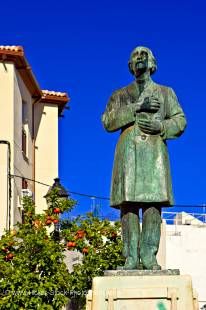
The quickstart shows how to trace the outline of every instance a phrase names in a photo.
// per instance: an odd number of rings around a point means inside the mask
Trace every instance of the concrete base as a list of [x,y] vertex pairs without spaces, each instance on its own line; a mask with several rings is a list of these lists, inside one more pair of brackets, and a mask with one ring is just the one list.
[[[124,271],[123,270],[121,276],[117,275],[109,276],[107,271],[107,276],[101,277],[95,277],[93,280],[92,289],[87,296],[87,310],[167,310],[199,310],[196,293],[195,295],[193,291],[191,277],[187,275],[148,275],[148,270],[146,275],[136,275],[137,271],[133,271],[125,271],[125,275],[123,275]],[[121,272],[119,271],[111,271],[114,272]]]
[[180,270],[178,269],[163,269],[161,270],[107,270],[104,272],[104,276],[147,276],[168,275],[180,275]]

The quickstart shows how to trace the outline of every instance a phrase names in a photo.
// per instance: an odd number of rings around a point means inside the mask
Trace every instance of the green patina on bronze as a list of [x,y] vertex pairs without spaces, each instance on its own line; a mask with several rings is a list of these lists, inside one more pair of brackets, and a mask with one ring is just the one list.
[[[139,268],[142,263],[144,269],[159,269],[156,259],[156,254],[159,246],[161,217],[161,205],[173,205],[173,198],[168,154],[166,140],[175,138],[181,135],[185,129],[186,123],[185,116],[174,92],[171,88],[160,85],[152,81],[151,76],[157,69],[156,61],[152,53],[148,48],[142,47],[137,47],[132,51],[129,62],[129,70],[135,77],[135,81],[113,93],[107,105],[106,110],[102,117],[102,121],[106,130],[110,132],[121,130],[120,137],[116,147],[112,178],[111,191],[111,206],[117,208],[121,208],[122,229],[124,248],[123,253],[126,258],[125,269],[134,269]],[[139,208],[143,208],[143,221],[142,232],[140,235],[139,220]]]
[[157,305],[158,310],[167,310],[167,309],[164,303],[162,302],[164,301],[159,301]]

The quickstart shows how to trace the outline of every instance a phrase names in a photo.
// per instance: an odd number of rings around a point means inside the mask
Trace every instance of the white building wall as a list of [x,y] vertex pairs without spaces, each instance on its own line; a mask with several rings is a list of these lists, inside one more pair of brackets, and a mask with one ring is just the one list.
[[[31,95],[27,89],[24,83],[19,75],[17,71],[15,71],[14,78],[14,104],[13,108],[15,117],[14,118],[14,153],[13,170],[13,174],[26,178],[32,179],[33,156],[32,135],[32,100]],[[21,209],[20,211],[21,203],[21,199],[22,179],[14,176],[13,183],[13,202],[14,206],[13,211],[13,222],[21,221]],[[22,151],[22,126],[25,130],[27,135],[27,152],[25,156]],[[27,107],[26,112],[26,123],[22,124],[22,103],[23,99]],[[28,187],[32,190],[33,183],[28,181]]]
[[[11,164],[13,159],[13,143],[14,113],[13,109],[14,89],[14,64],[6,64],[0,63],[0,140],[5,140],[9,142],[11,147]],[[8,218],[9,214],[8,209],[9,202],[8,195],[8,168],[9,164],[8,155],[8,146],[4,144],[0,144],[0,216],[1,220],[0,231],[1,236],[5,228],[9,229],[8,228],[9,219]],[[11,174],[12,172],[12,164],[11,166]],[[11,209],[11,214],[13,213]]]
[[[9,141],[11,148],[11,175],[18,175],[27,178],[32,178],[33,156],[32,149],[32,97],[15,68],[14,64],[10,63],[0,63],[0,140],[4,140]],[[7,146],[0,144],[0,197],[1,201],[0,212],[1,221],[0,230],[0,236],[3,232],[4,228],[8,228],[8,177],[7,173],[8,167],[8,161]],[[22,179],[15,177],[11,179],[11,186],[12,194],[10,216],[11,228],[17,221],[21,221],[20,200],[22,184]],[[27,158],[24,157],[22,153],[22,100],[27,101],[28,111],[28,122],[24,125],[27,132],[28,144],[28,148]],[[28,184],[31,189],[33,184]]]
[[7,177],[8,171],[8,146],[4,144],[0,144],[0,219],[1,217],[0,226],[0,237],[3,233],[5,228],[9,229],[8,228],[8,214],[9,200],[8,193],[9,189],[8,182],[8,175]]
[[[32,97],[14,64],[5,62],[0,62],[0,140],[5,140],[9,142],[11,147],[11,174],[16,176],[12,177],[11,182],[12,197],[11,202],[11,210],[8,212],[8,150],[7,145],[0,144],[0,219],[0,235],[2,234],[5,227],[8,228],[8,213],[12,214],[10,218],[11,228],[17,221],[21,221],[21,200],[22,178],[31,179],[28,184],[28,188],[34,193],[35,202],[37,206],[36,212],[38,213],[47,208],[46,201],[43,196],[47,193],[48,187],[35,183],[32,179],[48,184],[52,185],[55,177],[58,177],[58,104],[40,103],[33,104],[34,99]],[[22,125],[26,132],[27,138],[27,151],[25,156],[22,151]],[[26,117],[22,123],[22,101],[26,102]],[[34,104],[34,116],[33,113],[33,106]],[[35,151],[34,148],[34,140],[35,142]]]
[[206,303],[206,224],[197,226],[191,225],[167,225],[166,230],[166,269],[180,269],[181,274],[188,274],[192,276],[193,286],[196,290],[198,294],[198,298],[200,305],[200,307]]
[[[52,185],[54,182],[54,178],[58,177],[58,106],[53,104],[48,104],[38,103],[35,107],[35,131],[36,135],[35,150],[35,180],[47,184]],[[40,213],[47,208],[46,199],[44,198],[49,188],[43,185],[36,183],[35,186],[35,196],[36,212]]]

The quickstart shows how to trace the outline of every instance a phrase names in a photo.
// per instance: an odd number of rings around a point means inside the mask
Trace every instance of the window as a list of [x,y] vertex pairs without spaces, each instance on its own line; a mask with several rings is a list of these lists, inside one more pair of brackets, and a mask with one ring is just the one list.
[[28,121],[28,116],[27,113],[28,115],[27,108],[27,102],[23,100],[22,101],[22,123],[23,125],[27,123]]
[[26,101],[24,100],[22,100],[22,152],[25,159],[27,159],[28,153],[28,105]]
[[26,179],[24,178],[22,178],[22,189],[27,189],[28,187],[28,183]]
[[22,151],[24,156],[27,156],[27,137],[26,132],[22,127]]

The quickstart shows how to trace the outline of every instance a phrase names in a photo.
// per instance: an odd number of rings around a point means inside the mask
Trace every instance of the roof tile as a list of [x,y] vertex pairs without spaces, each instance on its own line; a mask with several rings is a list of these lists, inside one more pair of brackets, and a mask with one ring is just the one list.
[[[57,104],[59,108],[59,115],[61,114],[65,106],[70,99],[67,93],[65,92],[60,92],[45,90],[41,90],[37,82],[27,61],[25,56],[23,47],[22,46],[10,45],[0,45],[0,61],[6,59],[14,63],[22,78],[31,93],[34,99],[35,98],[39,98],[41,97],[42,102],[47,102]],[[6,58],[2,58],[5,54]]]
[[43,96],[44,97],[48,95],[51,96],[63,97],[67,97],[67,93],[63,92],[59,92],[46,90],[42,90]]
[[1,45],[0,48],[0,50],[15,51],[16,52],[20,51],[23,52],[23,47],[22,46],[18,46],[12,45],[13,46],[6,45],[8,46]]

